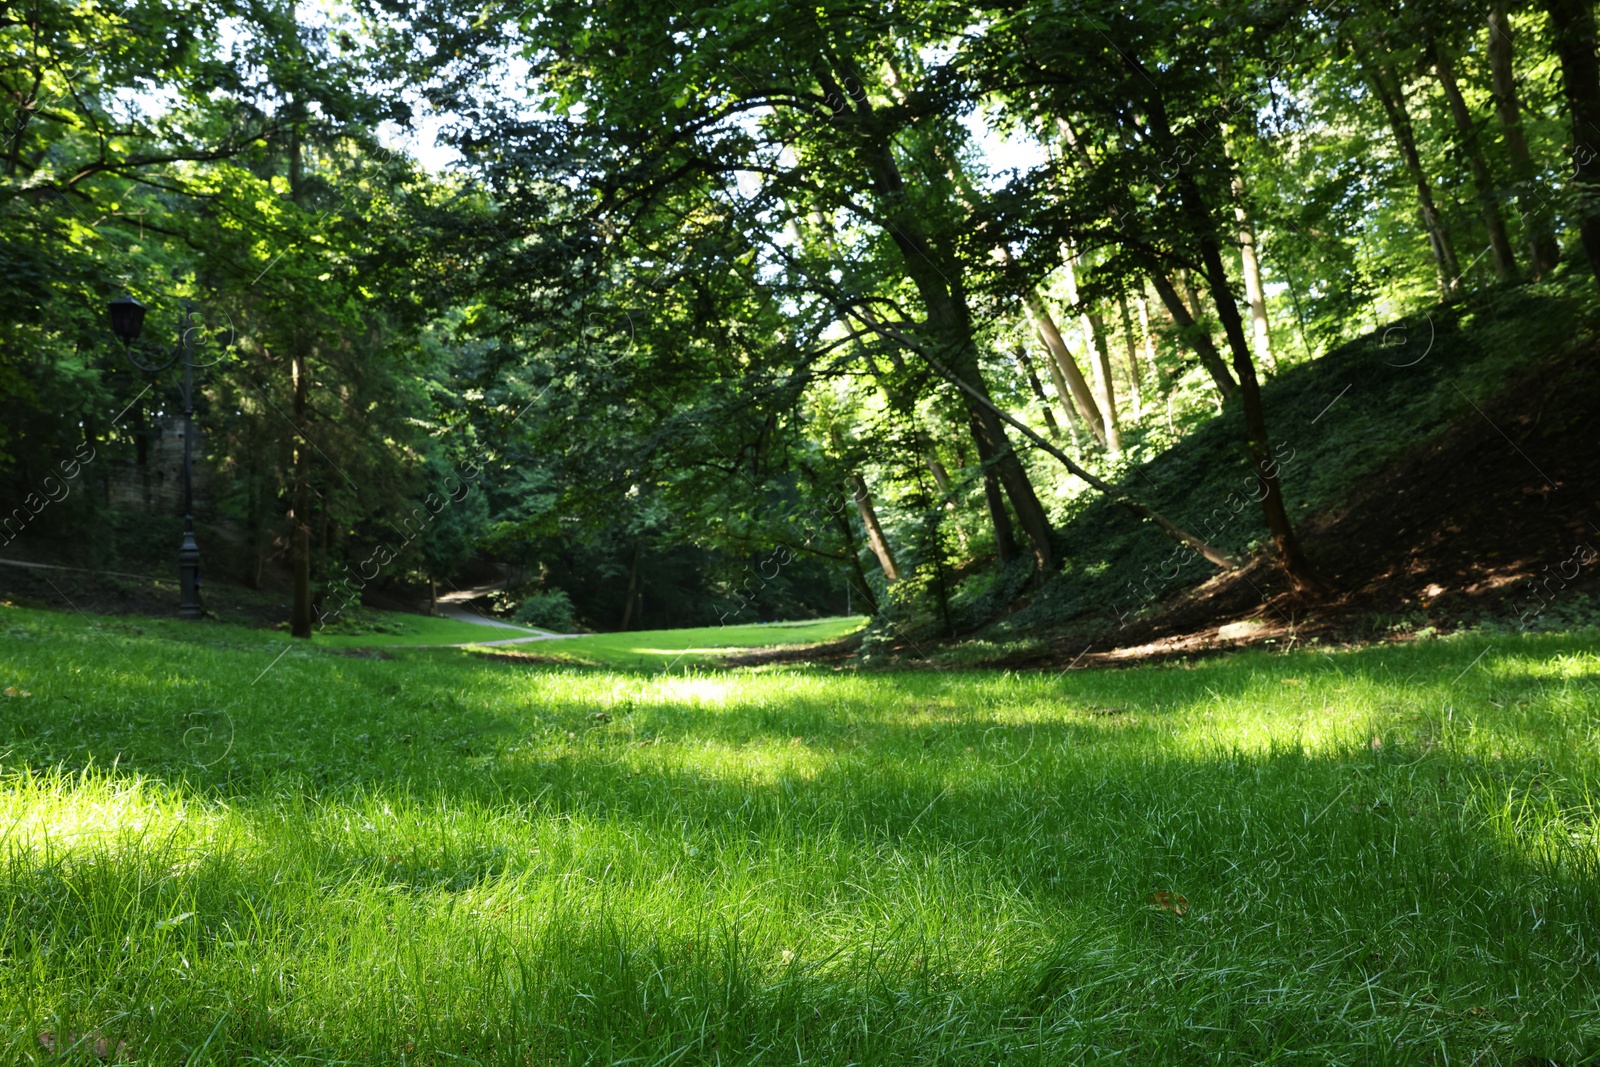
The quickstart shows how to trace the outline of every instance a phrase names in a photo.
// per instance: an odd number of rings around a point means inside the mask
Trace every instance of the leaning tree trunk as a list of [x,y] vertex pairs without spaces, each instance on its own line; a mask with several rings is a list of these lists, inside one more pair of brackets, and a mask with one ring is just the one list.
[[886,579],[891,582],[896,581],[901,577],[888,542],[880,524],[869,490],[863,477],[858,474],[851,474],[848,479],[857,508],[867,535],[869,545],[878,560]]
[[1446,47],[1435,39],[1432,43],[1436,70],[1473,179],[1476,194],[1490,240],[1491,254],[1497,278],[1502,282],[1512,282],[1517,276],[1516,262],[1504,217],[1501,211],[1496,186],[1478,138],[1477,128],[1457,82],[1452,60]]
[[1596,30],[1592,0],[1546,0],[1545,5],[1550,15],[1555,47],[1562,69],[1562,78],[1573,128],[1572,175],[1582,243],[1596,281],[1600,284],[1600,157],[1600,62],[1596,54]]
[[[1218,242],[1209,229],[1202,229],[1199,236],[1209,284],[1232,354],[1246,426],[1247,443],[1267,525],[1275,543],[1282,568],[1293,586],[1301,592],[1320,592],[1326,588],[1304,554],[1287,513],[1258,382],[1240,314],[1229,285]],[[1192,182],[1184,182],[1191,218],[1202,227],[1209,223]]]
[[[1022,370],[1034,396],[1041,406],[1041,412],[1048,431],[1052,439],[1059,441],[1062,436],[1060,428],[1052,410],[1051,405],[1031,360],[1027,355],[1025,346],[1018,345],[1014,354],[1018,367]],[[1076,445],[1076,432],[1074,428],[1073,437]],[[1070,426],[1070,410],[1068,416]]]
[[1230,374],[1216,347],[1209,330],[1202,324],[1197,322],[1163,270],[1154,268],[1149,275],[1159,297],[1178,328],[1180,335],[1190,342],[1205,369],[1212,378],[1224,400],[1230,399],[1238,392],[1238,386]]
[[[1062,372],[1060,363],[1051,349],[1043,331],[1037,334],[1045,352],[1045,359],[1071,438],[1075,454],[1082,458],[1085,447],[1078,429],[1079,422],[1083,422],[1089,432],[1090,440],[1094,440],[1094,424],[1084,420],[1073,404],[1073,392]],[[1088,386],[1084,382],[1085,394]],[[1075,367],[1075,363],[1068,364]],[[1081,384],[1081,372],[1079,378]]]
[[1010,425],[1036,446],[1062,463],[1069,472],[1129,511],[1141,520],[1153,523],[1168,537],[1189,547],[1221,568],[1232,569],[1240,566],[1238,561],[1177,526],[1159,513],[1123,494],[1115,487],[1079,465],[1032,429],[996,406],[991,398],[920,345],[916,339],[891,326],[880,323],[877,328],[881,335],[897,342],[918,356],[943,378],[1004,425]]
[[1415,139],[1413,123],[1404,99],[1404,87],[1398,80],[1391,86],[1388,80],[1389,72],[1358,50],[1357,55],[1361,56],[1366,76],[1386,115],[1405,167],[1416,188],[1420,215],[1428,235],[1436,265],[1441,296],[1448,300],[1460,294],[1460,269],[1450,234],[1433,199],[1432,190],[1422,163]]
[[1515,84],[1513,57],[1514,35],[1508,19],[1505,0],[1490,0],[1488,58],[1501,133],[1511,167],[1524,234],[1529,246],[1531,273],[1535,280],[1542,278],[1559,263],[1560,251],[1553,229],[1553,214],[1538,193],[1535,184],[1535,168],[1522,127],[1521,107]]
[[[1214,218],[1191,172],[1181,170],[1176,180],[1179,204],[1194,238],[1198,241],[1207,281],[1232,354],[1246,426],[1246,440],[1266,522],[1275,543],[1283,572],[1297,591],[1320,592],[1326,588],[1303,553],[1285,506],[1259,385],[1239,309],[1232,293],[1222,257]],[[1149,96],[1151,128],[1159,144],[1170,145],[1174,140],[1161,95],[1157,91]]]
[[1070,395],[1080,415],[1094,437],[1103,447],[1107,442],[1105,421],[1088,383],[1067,346],[1053,318],[1035,292],[1030,290],[1025,299],[1028,314],[1051,358],[1052,377],[1063,400]]
[[871,615],[878,615],[879,608],[860,560],[860,551],[855,539],[854,531],[848,516],[843,508],[833,511],[834,518],[841,531],[854,581],[853,589],[865,600]]
[[955,499],[950,478],[946,469],[943,464],[932,451],[930,445],[926,462],[928,469],[933,478],[938,489],[948,507],[952,509],[955,507]]
[[[1086,310],[1081,313],[1081,325],[1084,337],[1093,350],[1090,358],[1096,381],[1096,396],[1104,422],[1104,439],[1108,452],[1114,456],[1121,454],[1122,446],[1114,383],[1102,322],[1096,313]],[[1069,248],[1063,248],[1063,259],[1068,302],[1076,307],[1080,301],[1077,279],[1078,258]]]
[[291,633],[296,638],[310,638],[312,634],[312,608],[310,586],[309,465],[309,443],[306,432],[308,375],[302,343],[297,337],[291,357],[292,408],[295,427],[293,503],[291,547],[292,592]]
[[[1036,570],[1041,574],[1048,574],[1056,568],[1050,522],[1034,491],[1026,471],[1005,432],[1005,424],[993,410],[991,405],[969,404],[969,411],[976,406],[973,429],[975,442],[982,456],[986,447],[993,457],[992,468],[1006,492],[1034,557]],[[989,399],[985,383],[977,374],[975,361],[957,372],[973,385],[985,400]]]
[[1303,553],[1285,506],[1258,381],[1239,310],[1230,289],[1218,242],[1208,227],[1209,218],[1191,181],[1183,181],[1186,205],[1192,221],[1200,228],[1199,238],[1209,286],[1231,350],[1246,425],[1247,443],[1266,521],[1278,552],[1280,564],[1294,588],[1304,592],[1317,592],[1326,588]]
[[[1085,434],[1079,432],[1079,424],[1083,421],[1070,400],[1070,390],[1058,364],[1045,341],[1043,334],[1038,334],[1040,342],[1045,349],[1045,362],[1049,370],[1070,438],[1074,456],[1081,461],[1086,453]],[[1049,414],[1049,405],[1040,388],[1038,395],[1044,404],[1047,416],[1047,425],[1054,425],[1054,419]],[[1085,423],[1088,438],[1093,441],[1092,427]]]
[[[923,301],[927,331],[957,374],[974,387],[979,397],[967,397],[968,414],[975,414],[975,441],[991,450],[994,467],[1033,554],[1038,573],[1047,574],[1056,569],[1051,524],[1025,469],[1006,435],[1004,422],[981,401],[989,401],[987,387],[980,373],[971,319],[958,263],[941,253],[926,235],[922,215],[911,202],[889,138],[880,132],[863,145],[862,157],[875,187],[876,198],[885,215],[885,226],[901,255],[903,270]],[[855,105],[859,112],[870,111],[871,104],[862,98]],[[838,88],[832,76],[823,79],[829,92]],[[935,256],[944,261],[942,267],[935,264]]]
[[[929,323],[950,323],[953,315],[956,328],[965,330],[966,345],[955,345],[955,353],[961,360],[968,412],[983,408],[986,416],[970,424],[980,454],[994,456],[993,465],[1027,536],[1039,573],[1048,573],[1054,566],[1052,536],[1048,517],[1034,492],[1026,470],[1013,450],[1004,432],[1005,421],[994,414],[985,383],[979,373],[971,339],[971,320],[964,317],[964,303],[955,307],[938,299],[939,292],[925,276],[922,291],[929,294]],[[888,337],[898,333],[864,308],[847,309],[878,335]]]
[[[942,497],[944,509],[948,512],[955,512],[958,508],[956,494],[947,470],[935,452],[931,441],[926,441],[924,446],[927,452],[926,465]],[[968,547],[968,536],[958,522],[954,527],[961,550],[966,551]]]
[[[1204,304],[1195,286],[1191,271],[1188,267],[1184,267],[1178,272],[1186,305],[1196,322],[1205,323],[1207,317],[1204,310]],[[1209,333],[1209,324],[1207,323]]]

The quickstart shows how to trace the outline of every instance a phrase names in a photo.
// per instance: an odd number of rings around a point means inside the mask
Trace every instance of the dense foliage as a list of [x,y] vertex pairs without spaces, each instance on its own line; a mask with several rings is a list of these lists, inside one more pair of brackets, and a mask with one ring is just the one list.
[[[179,405],[175,375],[145,379],[108,334],[104,304],[125,290],[152,307],[142,345],[173,344],[184,300],[197,307],[198,420],[209,479],[199,516],[213,574],[295,593],[297,631],[366,600],[498,578],[503,608],[530,621],[608,629],[733,622],[870,607],[898,634],[971,629],[1030,594],[1036,619],[1100,609],[1108,543],[1134,564],[1178,551],[1189,576],[1272,552],[1290,586],[1316,591],[1324,580],[1298,542],[1295,508],[1330,478],[1302,461],[1283,427],[1312,401],[1269,380],[1397,317],[1591,269],[1600,254],[1592,118],[1600,118],[1593,18],[1587,3],[1338,2],[1241,6],[1007,0],[794,6],[754,0],[685,9],[662,3],[358,4],[302,11],[292,2],[41,2],[0,12],[0,167],[0,467],[7,552],[97,563],[163,558],[169,528],[151,529],[151,478]],[[1165,451],[1198,433],[1206,463],[1185,485],[1228,485],[1229,529],[1206,528],[1207,504],[1160,489]],[[401,148],[435,129],[447,151],[425,167]]]

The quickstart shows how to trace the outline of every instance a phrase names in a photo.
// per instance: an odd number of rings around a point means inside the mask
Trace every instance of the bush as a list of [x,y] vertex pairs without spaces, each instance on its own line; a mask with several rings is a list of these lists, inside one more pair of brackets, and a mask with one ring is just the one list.
[[524,625],[561,632],[571,632],[577,627],[572,604],[566,592],[559,589],[549,589],[534,592],[528,595],[517,608],[513,617],[515,621]]

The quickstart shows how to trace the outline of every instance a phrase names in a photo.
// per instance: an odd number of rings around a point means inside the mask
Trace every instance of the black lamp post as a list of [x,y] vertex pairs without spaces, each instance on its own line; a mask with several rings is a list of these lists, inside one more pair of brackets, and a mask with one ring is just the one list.
[[130,296],[125,295],[109,302],[112,332],[124,345],[128,361],[139,370],[152,375],[160,373],[181,361],[183,367],[182,394],[184,408],[183,457],[184,527],[179,553],[180,587],[180,619],[197,620],[203,617],[199,591],[200,554],[193,530],[192,464],[192,361],[190,347],[193,305],[185,300],[179,340],[175,348],[163,358],[148,360],[133,347],[141,332],[146,308]]

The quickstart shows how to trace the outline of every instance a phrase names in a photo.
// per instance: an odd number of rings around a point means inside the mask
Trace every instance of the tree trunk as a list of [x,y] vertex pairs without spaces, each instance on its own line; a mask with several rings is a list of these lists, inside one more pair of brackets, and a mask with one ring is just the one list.
[[1252,320],[1252,336],[1256,357],[1268,370],[1277,370],[1271,348],[1269,323],[1265,306],[1264,290],[1256,247],[1256,239],[1245,208],[1245,191],[1239,169],[1235,165],[1231,178],[1231,189],[1234,201],[1234,212],[1239,236],[1242,271],[1245,283],[1246,297]]
[[854,530],[846,513],[842,508],[833,512],[835,520],[840,527],[846,548],[846,554],[850,563],[854,580],[853,588],[866,602],[870,614],[876,615],[879,610],[877,602],[860,561],[860,551],[855,539]]
[[632,624],[638,586],[639,563],[642,551],[642,542],[636,542],[635,550],[631,559],[628,585],[625,597],[624,609],[620,624],[619,630],[625,632],[629,630]]
[[[818,73],[825,91],[854,102],[864,135],[859,144],[859,158],[873,183],[875,200],[884,217],[884,229],[901,254],[903,270],[924,304],[926,330],[940,354],[975,395],[965,397],[969,411],[978,414],[974,435],[992,450],[993,464],[1031,548],[1039,574],[1053,572],[1055,564],[1050,521],[1034,491],[1028,475],[1005,433],[1005,424],[985,404],[989,399],[987,387],[980,373],[972,323],[959,261],[940,250],[925,232],[924,215],[910,199],[894,151],[891,136],[881,121],[872,121],[872,106],[865,94],[844,95],[837,79],[825,68]],[[852,64],[843,62],[840,75],[859,78]]]
[[1232,354],[1247,431],[1247,442],[1267,524],[1278,551],[1280,564],[1293,586],[1301,592],[1320,592],[1326,588],[1303,553],[1285,507],[1258,382],[1238,307],[1231,292],[1217,239],[1208,226],[1209,217],[1191,180],[1180,179],[1188,212],[1200,231],[1199,237],[1209,285]]
[[[1109,453],[1114,456],[1120,455],[1122,448],[1114,382],[1102,321],[1096,313],[1086,310],[1081,313],[1081,326],[1086,343],[1092,347],[1091,364],[1095,374],[1096,396],[1104,421],[1104,440]],[[1069,303],[1076,307],[1080,302],[1077,280],[1078,259],[1068,247],[1062,249]]]
[[[934,452],[930,441],[925,446],[927,450],[927,466],[943,499],[943,507],[948,512],[956,512],[958,505],[956,495],[947,470]],[[956,536],[963,552],[968,548],[968,536],[958,522],[955,526]]]
[[[1064,414],[1064,421],[1070,438],[1074,456],[1082,460],[1094,441],[1092,426],[1085,422],[1071,401],[1069,388],[1054,357],[1046,346],[1046,364],[1050,371],[1057,398]],[[1044,345],[1044,339],[1041,333],[1040,342]],[[1080,425],[1084,428],[1084,432],[1080,432]]]
[[1500,208],[1496,186],[1478,138],[1476,126],[1457,82],[1452,60],[1446,47],[1435,39],[1432,44],[1435,67],[1465,154],[1490,241],[1492,259],[1497,278],[1502,282],[1513,282],[1518,274],[1515,258],[1504,218]]
[[1027,312],[1051,358],[1052,376],[1063,401],[1070,395],[1077,407],[1078,412],[1096,440],[1102,445],[1106,445],[1106,431],[1101,411],[1088,384],[1066,344],[1053,318],[1033,290],[1026,295]]
[[309,467],[309,443],[306,432],[308,374],[301,340],[296,337],[291,358],[292,409],[295,429],[293,502],[291,551],[292,595],[291,632],[296,638],[310,638],[312,634],[312,608],[310,588]]
[[[1070,433],[1075,454],[1082,458],[1084,446],[1078,430],[1079,421],[1085,421],[1093,440],[1093,424],[1083,420],[1073,403],[1074,393],[1062,373],[1060,364],[1051,350],[1044,334],[1040,332],[1037,336],[1045,350],[1047,366]],[[1084,382],[1084,390],[1087,394],[1087,386]]]
[[1158,513],[1121,493],[1116,488],[1082,467],[1026,425],[996,407],[991,398],[981,392],[924,348],[913,338],[891,326],[881,324],[878,328],[882,336],[895,340],[916,354],[942,377],[971,399],[973,403],[987,411],[999,422],[1017,429],[1025,438],[1062,463],[1069,472],[1129,511],[1141,520],[1152,522],[1168,537],[1191,548],[1218,566],[1226,569],[1238,567],[1238,562],[1197,537],[1181,529]]
[[[1033,366],[1031,359],[1027,356],[1025,346],[1019,345],[1015,351],[1015,357],[1019,367],[1023,372],[1033,394],[1040,403],[1043,417],[1050,436],[1056,440],[1061,440],[1061,432],[1039,378]],[[1070,410],[1068,416],[1070,421]]]
[[1138,349],[1126,294],[1119,294],[1119,306],[1124,337],[1130,386],[1130,395],[1133,417],[1136,421],[1142,418],[1143,410],[1140,368],[1138,360]]
[[847,479],[867,535],[869,546],[878,560],[886,579],[891,582],[899,580],[900,574],[876,513],[870,493],[863,477],[858,474],[851,474]]
[[1515,84],[1513,57],[1514,36],[1506,11],[1506,0],[1490,0],[1488,58],[1501,133],[1511,167],[1524,236],[1529,246],[1531,275],[1538,281],[1559,263],[1560,251],[1553,231],[1551,210],[1538,193],[1535,184],[1535,169],[1522,127],[1521,107]]
[[[1049,519],[1034,492],[1026,470],[1011,447],[1004,431],[1005,422],[993,413],[986,385],[978,368],[967,309],[963,297],[959,302],[941,298],[941,286],[927,277],[921,265],[908,269],[928,305],[928,323],[941,325],[935,332],[943,333],[952,326],[957,333],[957,343],[943,347],[955,356],[961,369],[957,374],[970,413],[981,408],[979,421],[974,425],[975,442],[982,453],[985,446],[991,448],[997,472],[1027,537],[1040,573],[1047,573],[1054,568],[1053,546]],[[853,312],[872,330],[883,337],[896,333],[864,309],[854,307]],[[979,429],[987,440],[977,438]],[[935,269],[941,280],[947,276]]]
[[[1054,549],[1050,521],[1034,491],[1029,478],[1005,431],[1005,424],[991,408],[979,404],[974,427],[974,439],[981,453],[986,445],[994,459],[985,467],[994,471],[1004,487],[1034,556],[1036,570],[1041,574],[1048,574],[1055,569]],[[975,372],[975,367],[968,366],[958,373],[988,401],[986,386]]]
[[1164,271],[1155,269],[1150,272],[1150,278],[1163,304],[1183,337],[1189,341],[1207,372],[1212,378],[1224,400],[1230,399],[1238,392],[1238,386],[1230,374],[1216,347],[1209,331],[1203,324],[1197,323]]
[[1154,332],[1151,325],[1148,300],[1142,285],[1136,296],[1136,305],[1140,330],[1143,338],[1143,346],[1145,357],[1152,370],[1152,375],[1159,391],[1164,392],[1165,378],[1157,361]]
[[971,429],[978,452],[983,480],[986,503],[995,532],[997,558],[1003,564],[1017,557],[1018,547],[1010,517],[1005,507],[1004,496],[992,462],[993,454],[985,442],[985,436],[978,422],[978,416],[974,413],[971,419]]
[[984,468],[983,479],[986,502],[996,534],[996,559],[1003,564],[1009,562],[1017,556],[1018,548],[1010,518],[1005,508],[1004,495],[997,478],[992,469]]
[[1192,274],[1188,267],[1184,267],[1179,272],[1179,278],[1182,285],[1186,306],[1190,311],[1194,320],[1206,326],[1208,336],[1212,333],[1201,297],[1194,283]]
[[[1284,504],[1278,472],[1257,379],[1240,312],[1232,294],[1220,250],[1215,221],[1190,171],[1179,171],[1176,181],[1180,207],[1198,244],[1208,283],[1232,354],[1246,426],[1248,447],[1267,525],[1278,550],[1280,565],[1296,591],[1319,592],[1326,588],[1303,553]],[[1151,128],[1159,145],[1171,145],[1174,139],[1160,94],[1149,94]]]
[[1094,350],[1093,364],[1097,370],[1096,378],[1106,424],[1108,450],[1112,456],[1120,455],[1122,448],[1120,422],[1113,368],[1104,323],[1098,312],[1089,312],[1084,315],[1084,330],[1092,338]]
[[1267,524],[1278,550],[1280,563],[1296,590],[1312,592],[1325,588],[1302,551],[1285,506],[1259,388],[1239,312],[1229,289],[1218,245],[1213,237],[1202,237],[1202,248],[1213,293],[1233,355],[1233,366],[1238,377],[1249,447]]
[[1416,188],[1420,214],[1435,260],[1441,296],[1449,301],[1460,294],[1460,269],[1451,238],[1433,198],[1432,191],[1417,148],[1412,120],[1404,98],[1404,87],[1398,80],[1391,86],[1388,80],[1390,73],[1357,47],[1356,54],[1361,60],[1365,74],[1386,115],[1406,169]]
[[[923,299],[929,333],[940,340],[939,349],[953,365],[953,370],[986,401],[989,393],[979,371],[969,312],[958,278],[961,270],[951,261],[943,271],[933,265],[933,246],[923,238],[906,201],[897,166],[886,142],[877,146],[875,175],[883,198],[897,209],[889,230],[901,252],[905,271]],[[1050,522],[1035,493],[1027,473],[1005,433],[1004,423],[991,411],[969,399],[969,412],[976,407],[977,420],[974,431],[995,457],[993,464],[1029,543],[1039,573],[1051,573],[1055,565]]]
[[1600,283],[1600,162],[1600,66],[1596,53],[1596,28],[1591,0],[1544,0],[1550,16],[1555,48],[1561,64],[1563,84],[1573,127],[1572,175],[1582,243],[1596,281]]

